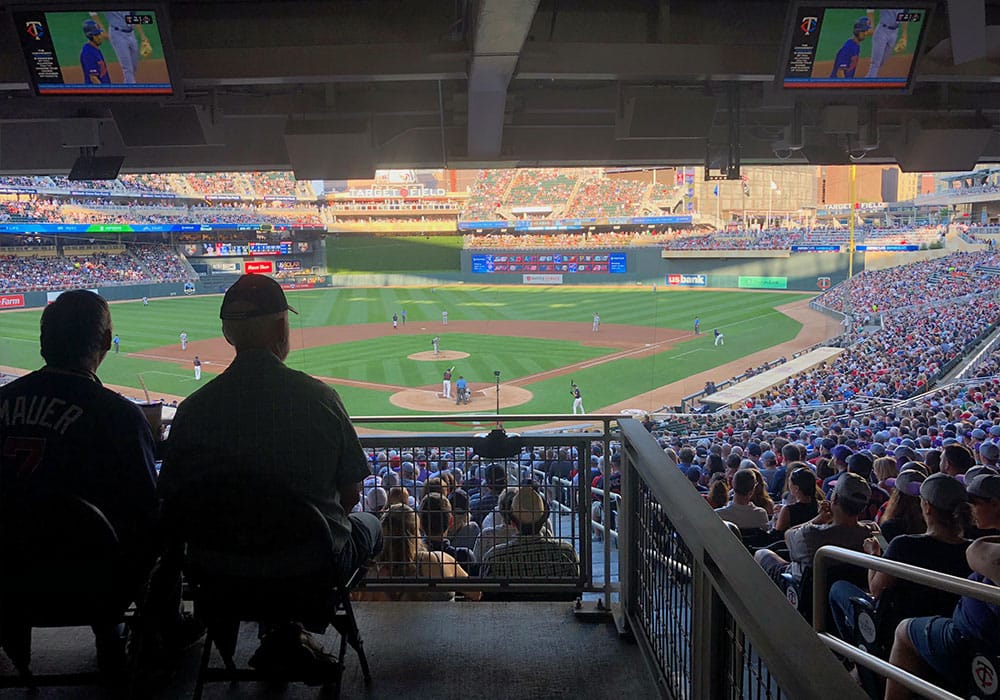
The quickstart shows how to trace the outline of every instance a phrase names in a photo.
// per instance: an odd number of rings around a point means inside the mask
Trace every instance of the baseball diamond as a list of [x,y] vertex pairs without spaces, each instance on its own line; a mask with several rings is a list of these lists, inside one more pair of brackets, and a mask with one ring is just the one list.
[[[652,294],[649,289],[429,288],[311,290],[289,293],[290,302],[302,312],[293,320],[291,365],[336,386],[354,415],[404,415],[414,412],[454,413],[454,401],[441,397],[441,371],[451,366],[468,379],[472,399],[466,411],[494,411],[497,401],[491,373],[501,369],[500,407],[514,413],[560,413],[566,410],[564,395],[567,375],[586,386],[591,413],[627,409],[651,411],[679,403],[681,397],[702,387],[707,377],[717,380],[741,373],[746,368],[797,351],[836,333],[828,318],[808,309],[804,294],[673,290]],[[129,395],[140,396],[136,376],[142,373],[153,396],[179,400],[201,385],[190,376],[191,359],[199,355],[206,380],[224,370],[233,357],[232,349],[221,336],[217,320],[219,296],[158,299],[145,308],[139,300],[113,305],[116,329],[128,330],[129,349],[101,367],[103,379]],[[37,326],[37,311],[5,314],[4,355],[19,372],[37,365],[31,340]],[[727,329],[730,342],[714,349],[712,337],[690,331],[691,310]],[[368,318],[384,318],[377,309],[407,306],[410,323],[395,330],[381,322],[364,322]],[[447,333],[439,333],[439,304],[446,300],[452,311]],[[592,333],[592,307],[602,309],[601,333]],[[189,335],[188,347],[182,350],[176,339],[181,322]],[[428,347],[436,333],[443,347],[436,357]]]

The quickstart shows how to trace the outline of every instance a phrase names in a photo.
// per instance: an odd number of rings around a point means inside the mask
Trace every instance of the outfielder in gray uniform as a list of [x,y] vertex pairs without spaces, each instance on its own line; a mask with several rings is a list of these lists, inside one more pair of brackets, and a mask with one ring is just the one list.
[[[898,22],[897,17],[905,9],[882,9],[880,10],[869,10],[868,16],[874,29],[872,35],[871,62],[865,78],[874,78],[879,76],[879,72],[886,59],[893,53],[898,53],[905,50],[907,42],[907,24]],[[903,29],[902,36],[897,36],[900,25]],[[879,16],[877,23],[874,16],[877,12]]]

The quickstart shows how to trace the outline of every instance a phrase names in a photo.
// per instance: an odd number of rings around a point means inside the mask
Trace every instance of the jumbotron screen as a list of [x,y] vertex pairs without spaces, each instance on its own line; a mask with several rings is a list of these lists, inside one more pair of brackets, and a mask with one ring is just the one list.
[[471,254],[471,268],[473,273],[481,274],[498,273],[606,273],[618,274],[626,272],[626,253],[611,253],[607,254],[507,254],[503,255],[489,254]]
[[152,9],[124,9],[104,10],[98,5],[93,9],[78,11],[48,11],[43,7],[36,9],[17,8],[12,14],[33,87],[37,95],[90,96],[139,95],[171,96],[175,92],[164,52],[164,42],[161,32],[162,13]]
[[797,6],[789,33],[788,48],[781,73],[783,88],[795,89],[874,90],[904,91],[909,88],[928,17],[928,6],[914,7],[846,6],[813,4],[809,3]]
[[309,252],[309,242],[300,242],[282,241],[278,243],[250,243],[242,244],[218,242],[188,244],[182,245],[182,250],[185,256],[193,257],[281,256]]

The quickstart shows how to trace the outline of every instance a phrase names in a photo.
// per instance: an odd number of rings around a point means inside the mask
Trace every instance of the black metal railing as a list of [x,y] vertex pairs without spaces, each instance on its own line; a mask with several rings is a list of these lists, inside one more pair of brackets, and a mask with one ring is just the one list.
[[619,515],[622,618],[649,659],[665,695],[677,698],[812,698],[819,687],[825,696],[849,699],[866,697],[835,658],[827,651],[804,619],[793,609],[739,541],[699,495],[646,430],[635,420],[620,420],[623,454],[622,504]]

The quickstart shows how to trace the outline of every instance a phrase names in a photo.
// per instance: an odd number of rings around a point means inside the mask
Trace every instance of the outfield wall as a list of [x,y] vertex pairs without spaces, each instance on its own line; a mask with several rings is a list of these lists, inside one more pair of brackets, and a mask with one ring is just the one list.
[[[228,286],[238,277],[234,275],[231,279],[223,280],[218,278],[208,283],[200,280],[191,284],[179,283],[159,283],[122,286],[107,286],[85,287],[94,290],[109,302],[138,300],[145,296],[150,298],[187,296],[224,293]],[[45,307],[60,291],[42,291],[40,292],[6,293],[0,292],[0,311]],[[329,286],[325,277],[322,282],[315,284],[298,284],[282,281],[282,286],[286,289],[321,287]]]
[[[662,248],[625,248],[621,249],[527,250],[489,250],[479,249],[462,251],[462,275],[466,283],[487,284],[655,284],[664,286],[765,289],[782,289],[817,292],[822,278],[828,278],[832,287],[847,278],[849,258],[846,253],[819,252],[789,253],[782,251],[765,251],[770,257],[733,257],[719,251],[712,251],[701,257],[694,251],[685,251],[682,257],[664,258]],[[578,264],[584,256],[608,256],[616,253],[625,255],[625,271],[616,273],[592,273],[523,269],[528,265],[546,263],[523,262],[523,256],[575,256]],[[489,255],[507,258],[501,265],[522,265],[517,272],[473,272],[473,255]],[[857,274],[864,269],[865,255],[855,252],[853,273]],[[481,269],[483,258],[478,258],[477,269]],[[522,256],[522,262],[510,261],[518,256]]]

